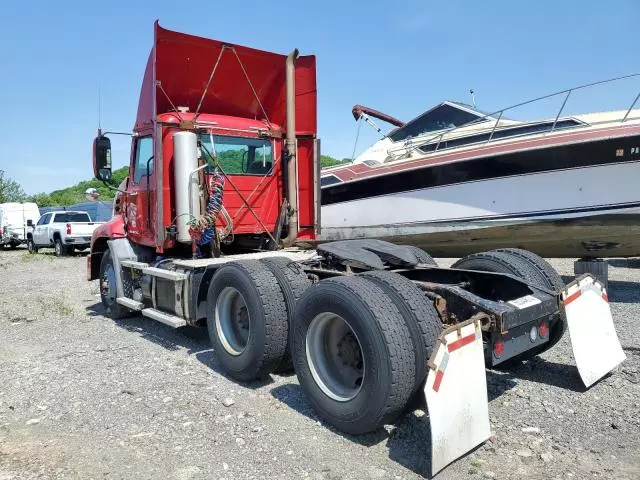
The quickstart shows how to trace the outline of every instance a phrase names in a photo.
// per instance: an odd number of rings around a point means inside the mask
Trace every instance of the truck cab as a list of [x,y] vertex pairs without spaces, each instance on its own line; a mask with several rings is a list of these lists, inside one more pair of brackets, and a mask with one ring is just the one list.
[[[131,134],[130,175],[118,194],[117,215],[94,233],[88,264],[88,277],[98,278],[101,259],[111,238],[126,238],[150,255],[207,256],[228,252],[274,250],[297,241],[313,241],[319,230],[319,142],[316,135],[316,98],[315,57],[277,54],[170,31],[155,23],[154,41],[141,87],[137,118]],[[110,171],[110,142],[108,134],[100,132],[94,141],[94,154],[102,152],[109,165],[93,165],[99,179],[101,170]],[[219,198],[211,202],[208,188],[214,175],[225,177]],[[216,202],[221,204],[213,222],[211,213]]]

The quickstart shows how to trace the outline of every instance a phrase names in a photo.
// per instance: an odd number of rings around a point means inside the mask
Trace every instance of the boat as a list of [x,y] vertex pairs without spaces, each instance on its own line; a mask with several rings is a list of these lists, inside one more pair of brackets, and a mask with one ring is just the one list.
[[[374,117],[395,127],[348,164],[324,169],[321,176],[322,240],[374,238],[415,245],[438,257],[456,257],[497,248],[517,247],[527,249],[545,257],[601,258],[640,256],[640,109],[635,109],[640,92],[629,107],[621,110],[563,116],[567,100],[575,91],[625,80],[639,80],[639,73],[564,90],[487,114],[466,103],[446,100],[406,123],[370,108],[357,105],[353,108],[354,117],[372,124],[380,133]],[[554,97],[564,101],[555,115],[543,120],[523,121],[511,118],[515,109]]]

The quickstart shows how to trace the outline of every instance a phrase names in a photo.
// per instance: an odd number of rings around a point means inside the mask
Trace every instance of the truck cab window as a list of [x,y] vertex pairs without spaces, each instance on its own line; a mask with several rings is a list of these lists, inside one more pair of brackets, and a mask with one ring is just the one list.
[[45,214],[39,219],[36,225],[41,225],[48,224],[51,214]]
[[231,175],[264,175],[270,172],[273,166],[272,149],[271,142],[267,139],[211,135],[202,134],[199,139],[203,146],[202,153],[203,157],[207,160],[207,152],[211,153],[215,158],[214,163],[218,163],[224,172]]
[[[153,140],[151,136],[146,136],[137,139],[136,144],[135,162],[134,167],[133,183],[138,185],[143,177],[147,175],[147,162],[153,155]],[[149,175],[153,174],[153,159],[149,164]]]

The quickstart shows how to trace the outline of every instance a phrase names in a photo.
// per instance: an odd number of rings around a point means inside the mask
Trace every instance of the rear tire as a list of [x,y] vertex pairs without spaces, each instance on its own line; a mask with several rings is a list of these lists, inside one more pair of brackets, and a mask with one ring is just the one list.
[[117,303],[116,271],[111,257],[111,253],[108,248],[104,253],[101,260],[99,282],[101,301],[106,311],[106,316],[112,319],[118,319],[130,315],[130,311],[123,306]]
[[[565,287],[563,280],[557,272],[546,260],[534,253],[527,250],[512,248],[506,249],[497,249],[496,252],[501,252],[516,257],[521,258],[530,263],[533,267],[537,269],[542,276],[543,282],[538,284],[546,287],[560,293]],[[541,353],[551,348],[559,342],[568,328],[566,314],[563,309],[550,323],[549,341],[533,355]]]
[[443,328],[442,323],[434,306],[413,282],[398,274],[385,271],[372,271],[361,274],[362,277],[379,286],[391,299],[399,311],[407,326],[411,337],[415,359],[415,370],[414,393],[421,387],[428,373],[428,362],[437,339]]
[[360,277],[351,276],[323,280],[308,289],[299,300],[293,327],[293,359],[300,384],[310,403],[320,417],[341,431],[356,435],[376,430],[385,424],[392,423],[402,412],[413,391],[415,376],[415,362],[410,334],[398,309],[380,287]]
[[284,257],[269,257],[261,260],[269,269],[274,275],[283,294],[286,306],[288,330],[288,338],[285,353],[281,363],[274,369],[274,373],[288,373],[293,371],[293,362],[291,356],[291,350],[290,327],[293,323],[296,305],[302,295],[312,284],[301,266],[296,262]]
[[207,320],[208,332],[219,364],[233,378],[242,381],[251,381],[265,376],[280,364],[285,353],[288,335],[287,311],[284,297],[273,274],[264,264],[254,261],[239,261],[226,264],[219,268],[213,277],[209,286],[207,308]]
[[409,248],[416,257],[418,259],[419,263],[429,265],[437,266],[436,261],[426,252],[420,248],[412,245],[408,245],[405,247]]
[[[530,252],[526,256],[522,254],[523,250],[517,249],[505,249],[498,251],[497,250],[470,255],[459,260],[453,264],[451,268],[456,268],[510,274],[522,279],[533,285],[556,291],[556,287],[550,283],[554,275],[548,270],[553,268],[549,265],[543,274],[543,260]],[[561,311],[550,323],[549,341],[543,345],[532,349],[503,362],[501,366],[507,367],[520,361],[529,359],[553,347],[562,337],[566,329],[566,315]]]
[[471,270],[510,274],[524,280],[529,283],[540,286],[546,287],[545,279],[542,274],[527,261],[522,258],[503,252],[490,251],[469,255],[455,262],[451,268],[457,268]]

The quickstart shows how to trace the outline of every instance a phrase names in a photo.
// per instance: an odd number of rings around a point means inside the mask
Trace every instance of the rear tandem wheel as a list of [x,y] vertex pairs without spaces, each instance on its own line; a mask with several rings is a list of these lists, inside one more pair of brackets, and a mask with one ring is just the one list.
[[[544,260],[533,253],[519,249],[501,249],[487,252],[483,252],[466,256],[454,263],[451,268],[456,268],[510,274],[522,279],[531,284],[544,288],[552,289],[556,292],[563,287],[561,279],[555,270]],[[554,316],[550,323],[549,341],[541,346],[532,349],[504,362],[504,367],[522,360],[527,360],[553,347],[562,338],[567,327],[565,314],[563,310]]]
[[323,280],[308,289],[298,303],[293,331],[293,361],[300,384],[314,410],[326,421],[343,432],[356,435],[369,432],[394,421],[403,411],[414,390],[415,376],[415,362],[410,333],[397,307],[379,286],[361,277],[347,276]]
[[291,346],[290,333],[294,318],[296,305],[301,296],[312,284],[308,277],[300,265],[289,258],[283,257],[270,257],[259,260],[268,267],[275,277],[284,297],[287,314],[287,322],[289,326],[289,331],[286,349],[281,363],[274,369],[274,373],[290,373],[293,369],[293,363],[291,357]]
[[216,271],[209,286],[207,301],[207,327],[217,360],[222,368],[228,372],[231,377],[241,381],[249,381],[257,379],[271,372],[281,363],[285,353],[288,335],[288,324],[285,300],[281,290],[273,274],[266,265],[257,261],[236,261],[225,264]]

